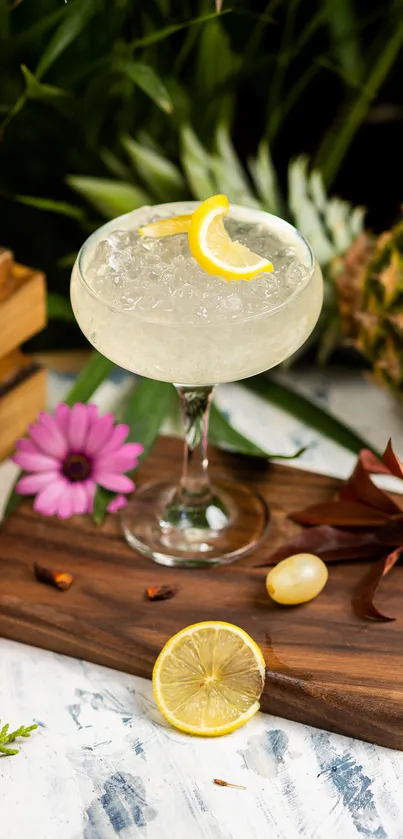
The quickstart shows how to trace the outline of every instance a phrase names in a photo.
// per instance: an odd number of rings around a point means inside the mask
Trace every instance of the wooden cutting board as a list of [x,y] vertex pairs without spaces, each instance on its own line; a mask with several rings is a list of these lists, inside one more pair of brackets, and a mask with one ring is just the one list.
[[[110,516],[100,530],[86,516],[63,521],[36,516],[27,500],[0,528],[0,635],[149,678],[156,656],[167,639],[184,626],[200,620],[219,619],[238,624],[250,633],[262,647],[268,669],[261,710],[301,722],[402,750],[403,744],[403,568],[397,568],[385,579],[377,603],[389,614],[399,616],[397,622],[385,624],[370,623],[355,616],[351,607],[351,593],[365,570],[365,563],[343,563],[331,566],[328,585],[315,601],[299,607],[279,607],[265,594],[265,568],[254,568],[273,548],[299,529],[285,518],[288,512],[330,497],[339,484],[336,480],[290,467],[271,465],[211,450],[211,472],[229,473],[238,480],[254,486],[269,502],[272,512],[271,527],[267,543],[253,556],[229,566],[210,569],[172,569],[161,567],[133,552],[120,535],[118,518]],[[138,483],[177,475],[181,457],[181,442],[161,438],[138,475]],[[62,592],[37,582],[33,575],[33,562],[73,573],[76,581],[68,592]],[[161,583],[179,587],[175,598],[160,603],[146,600],[145,588]]]

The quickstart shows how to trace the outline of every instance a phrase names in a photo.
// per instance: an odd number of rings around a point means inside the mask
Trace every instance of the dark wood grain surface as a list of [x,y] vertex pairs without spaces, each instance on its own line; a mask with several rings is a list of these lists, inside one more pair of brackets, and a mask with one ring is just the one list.
[[[299,528],[286,519],[287,512],[330,497],[339,484],[336,480],[285,466],[270,465],[211,450],[212,473],[227,473],[259,490],[272,507],[272,523],[267,543],[253,556],[229,566],[210,569],[172,569],[161,567],[133,552],[121,536],[117,517],[110,516],[102,528],[97,528],[86,516],[63,521],[37,516],[27,500],[0,528],[0,635],[150,678],[154,659],[167,639],[178,630],[198,620],[219,619],[238,624],[250,633],[261,646],[267,661],[267,679],[262,701],[263,711],[403,750],[403,568],[396,567],[384,581],[377,603],[389,614],[398,615],[396,622],[385,624],[370,623],[355,617],[351,607],[351,593],[365,569],[365,563],[347,563],[331,566],[328,585],[315,601],[299,607],[279,607],[269,599],[265,587],[266,568],[254,568],[274,547]],[[181,456],[180,442],[161,438],[138,475],[138,483],[177,475]],[[73,573],[76,581],[67,593],[36,582],[33,574],[33,562]],[[166,583],[179,588],[175,598],[153,603],[146,599],[145,588]]]

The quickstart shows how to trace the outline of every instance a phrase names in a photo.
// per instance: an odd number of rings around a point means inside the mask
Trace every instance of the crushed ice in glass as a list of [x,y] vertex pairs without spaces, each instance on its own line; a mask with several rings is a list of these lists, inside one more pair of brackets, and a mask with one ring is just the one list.
[[86,279],[93,290],[109,304],[119,310],[137,312],[142,318],[161,322],[212,323],[229,322],[266,312],[277,307],[291,297],[298,286],[305,283],[310,269],[299,261],[294,248],[287,246],[264,226],[229,218],[225,222],[229,235],[260,255],[270,259],[274,266],[273,272],[260,274],[251,281],[229,281],[206,273],[191,256],[186,234],[154,239],[140,236],[136,230],[115,230],[105,239],[97,242],[90,254],[86,268]]

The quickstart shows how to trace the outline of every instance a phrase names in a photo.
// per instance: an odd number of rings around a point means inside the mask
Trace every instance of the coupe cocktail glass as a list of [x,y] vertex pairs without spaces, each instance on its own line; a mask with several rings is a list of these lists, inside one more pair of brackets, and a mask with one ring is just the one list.
[[288,222],[262,211],[232,205],[224,223],[231,237],[273,262],[274,272],[260,275],[250,281],[230,281],[207,274],[191,256],[186,234],[154,239],[138,235],[138,228],[155,220],[193,212],[198,205],[193,201],[141,208],[108,223],[93,234],[82,247],[72,273],[71,298],[75,316],[85,336],[103,354],[123,368],[144,376],[174,384],[181,400],[185,432],[184,466],[180,480],[154,482],[137,489],[121,520],[127,541],[138,551],[164,565],[185,566],[215,565],[231,562],[251,552],[266,535],[270,517],[265,503],[259,495],[230,477],[209,480],[207,446],[209,410],[214,385],[239,380],[270,369],[292,355],[307,340],[319,317],[323,293],[322,275],[307,241]]

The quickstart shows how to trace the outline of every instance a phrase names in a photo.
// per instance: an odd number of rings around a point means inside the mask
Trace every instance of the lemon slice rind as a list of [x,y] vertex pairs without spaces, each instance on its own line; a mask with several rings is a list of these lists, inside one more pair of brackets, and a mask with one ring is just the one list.
[[[246,723],[259,709],[259,698],[264,685],[265,671],[265,662],[260,648],[246,632],[240,628],[225,622],[215,621],[206,621],[189,626],[179,632],[168,641],[159,655],[155,663],[152,676],[154,696],[158,707],[163,715],[173,726],[186,733],[199,736],[215,737],[230,733]],[[255,664],[254,675],[258,675],[260,689],[252,699],[250,706],[234,717],[233,713],[228,714],[228,719],[223,719],[221,724],[205,725],[200,719],[192,725],[192,721],[179,718],[175,712],[186,706],[187,699],[178,705],[178,691],[176,691],[175,708],[170,707],[169,700],[170,686],[160,678],[163,666],[171,657],[178,661],[177,648],[182,646],[183,652],[183,640],[189,638],[189,648],[192,649],[192,635],[205,630],[212,630],[212,645],[211,655],[214,662],[214,641],[219,630],[227,630],[232,637],[238,636],[244,648],[248,647],[252,654],[249,660]],[[184,670],[183,675],[184,693],[186,697],[186,660],[183,664]],[[233,675],[231,689],[233,690]],[[247,672],[250,673],[250,664]],[[193,697],[188,700],[192,703]]]
[[[210,274],[221,276],[228,280],[251,280],[260,273],[271,272],[274,268],[270,261],[254,253],[238,242],[231,240],[223,224],[223,219],[229,210],[229,203],[226,195],[215,195],[203,202],[192,215],[191,221],[188,233],[189,245],[192,255],[203,269]],[[219,254],[220,247],[225,249],[229,259],[225,260],[221,258]]]
[[138,228],[138,232],[142,237],[163,238],[167,236],[176,235],[182,233],[188,233],[192,217],[192,214],[185,214],[171,217],[166,219],[161,219],[157,221]]

